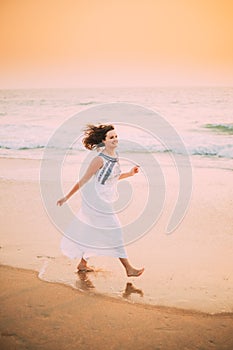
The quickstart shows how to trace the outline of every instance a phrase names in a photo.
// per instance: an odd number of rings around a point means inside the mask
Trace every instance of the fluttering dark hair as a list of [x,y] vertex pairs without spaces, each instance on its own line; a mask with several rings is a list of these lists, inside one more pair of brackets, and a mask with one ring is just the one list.
[[114,130],[114,126],[110,124],[107,125],[103,124],[98,125],[88,124],[84,130],[84,137],[82,141],[85,147],[86,148],[90,150],[98,149],[99,147],[103,146],[102,141],[105,140],[107,132],[111,130]]

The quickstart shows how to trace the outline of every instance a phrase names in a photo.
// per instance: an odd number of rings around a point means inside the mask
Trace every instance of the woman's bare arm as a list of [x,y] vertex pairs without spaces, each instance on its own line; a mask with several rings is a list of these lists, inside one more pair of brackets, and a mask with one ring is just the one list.
[[96,172],[98,170],[103,166],[103,162],[102,158],[97,156],[91,162],[83,177],[78,181],[66,196],[57,201],[57,205],[61,206],[62,205],[75,193],[87,182],[91,179],[91,178]]
[[119,176],[119,180],[122,179],[132,176],[139,172],[139,166],[136,166],[132,168],[129,172],[123,173]]

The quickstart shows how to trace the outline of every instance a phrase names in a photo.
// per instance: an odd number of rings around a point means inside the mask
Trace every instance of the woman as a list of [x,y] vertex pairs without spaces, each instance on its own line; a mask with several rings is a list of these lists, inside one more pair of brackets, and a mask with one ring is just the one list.
[[139,171],[138,166],[133,167],[128,173],[121,173],[116,150],[118,143],[117,135],[113,125],[88,125],[85,131],[83,142],[86,149],[93,150],[103,146],[103,151],[96,156],[91,162],[83,177],[77,183],[65,197],[57,201],[57,205],[61,206],[77,191],[88,182],[85,188],[91,183],[93,185],[87,190],[82,202],[81,208],[78,213],[76,220],[73,221],[67,231],[67,237],[63,237],[61,243],[62,252],[70,258],[81,258],[77,267],[78,271],[85,272],[93,271],[93,269],[86,264],[90,256],[101,255],[111,256],[119,258],[125,269],[127,276],[139,276],[143,273],[144,268],[138,269],[134,268],[128,261],[123,243],[122,232],[119,221],[113,210],[112,204],[117,198],[117,181],[134,175]]

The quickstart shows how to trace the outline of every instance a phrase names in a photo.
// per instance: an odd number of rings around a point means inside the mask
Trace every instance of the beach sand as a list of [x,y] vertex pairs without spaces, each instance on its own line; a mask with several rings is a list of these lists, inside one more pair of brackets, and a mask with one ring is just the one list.
[[[233,205],[232,170],[198,167],[193,167],[193,190],[192,199],[184,219],[175,232],[170,235],[164,234],[177,194],[177,178],[176,171],[164,161],[164,170],[167,183],[167,195],[164,210],[156,225],[142,238],[126,247],[130,259],[136,267],[145,266],[145,273],[139,278],[127,278],[122,267],[117,259],[102,257],[90,258],[90,264],[95,266],[96,271],[85,276],[76,274],[77,261],[72,261],[61,255],[59,247],[61,234],[49,218],[42,204],[39,183],[39,173],[40,161],[7,159],[0,159],[1,173],[0,185],[1,191],[0,203],[1,239],[0,245],[1,265],[1,294],[2,313],[1,322],[1,344],[4,349],[59,349],[73,348],[84,349],[88,348],[125,349],[233,349],[233,277],[232,273],[233,259],[232,251],[233,243]],[[140,201],[134,201],[127,214],[120,217],[121,221],[132,220],[136,212],[140,213]],[[143,189],[140,178],[130,179],[135,190],[135,198],[143,198]],[[80,197],[77,193],[68,203],[77,211],[80,204]],[[64,185],[68,189],[73,184],[69,181]]]
[[80,292],[62,285],[43,282],[38,279],[36,272],[7,267],[1,267],[1,285],[0,289],[1,303],[1,349],[9,350],[14,349],[81,349],[162,349],[166,350],[175,349],[207,349],[230,350],[233,346],[233,315],[211,315],[153,306],[123,303],[119,300]]

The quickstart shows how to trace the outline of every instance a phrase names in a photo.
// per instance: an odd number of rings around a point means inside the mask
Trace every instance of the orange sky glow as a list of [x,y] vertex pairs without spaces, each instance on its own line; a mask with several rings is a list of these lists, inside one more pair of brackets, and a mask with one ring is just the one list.
[[89,87],[134,86],[191,85],[233,85],[233,2],[228,0],[103,0],[0,0],[0,88],[35,87]]

